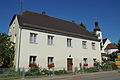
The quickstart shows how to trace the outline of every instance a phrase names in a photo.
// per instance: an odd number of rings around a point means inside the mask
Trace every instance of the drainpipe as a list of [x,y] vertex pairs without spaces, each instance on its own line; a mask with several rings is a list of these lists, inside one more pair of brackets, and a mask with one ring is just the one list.
[[18,66],[17,70],[19,70],[20,66],[19,68],[20,60],[20,54],[21,42],[21,36],[22,28],[20,28],[20,32],[19,35],[20,33],[19,37],[20,35],[19,40],[19,48],[18,57],[18,61],[17,68]]

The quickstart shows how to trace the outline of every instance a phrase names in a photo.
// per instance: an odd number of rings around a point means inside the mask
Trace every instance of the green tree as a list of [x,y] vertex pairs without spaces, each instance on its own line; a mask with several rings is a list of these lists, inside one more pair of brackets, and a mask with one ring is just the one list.
[[117,47],[119,51],[117,52],[120,52],[120,40],[118,40]]
[[119,52],[115,51],[117,52],[114,52],[108,55],[109,56],[111,61],[115,61],[115,58],[117,58],[117,53]]
[[8,68],[13,66],[14,54],[14,43],[10,41],[10,36],[7,35],[3,33],[0,33],[0,67],[4,68]]
[[80,26],[86,29],[85,25],[84,25],[81,21]]

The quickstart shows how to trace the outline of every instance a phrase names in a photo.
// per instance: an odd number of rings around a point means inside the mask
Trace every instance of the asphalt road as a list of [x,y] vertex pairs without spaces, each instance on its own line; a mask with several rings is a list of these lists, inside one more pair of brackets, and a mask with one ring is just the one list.
[[16,80],[120,80],[120,72],[116,71],[109,71],[107,72],[102,72],[92,73],[88,73],[80,74],[72,75],[62,76],[64,75],[60,76],[56,76],[46,77],[37,78],[33,78],[19,79],[13,79]]
[[67,79],[60,79],[63,80],[120,80],[120,71],[118,74],[118,71],[112,71],[108,72],[103,72],[99,73],[89,74],[81,75],[80,77],[76,77]]

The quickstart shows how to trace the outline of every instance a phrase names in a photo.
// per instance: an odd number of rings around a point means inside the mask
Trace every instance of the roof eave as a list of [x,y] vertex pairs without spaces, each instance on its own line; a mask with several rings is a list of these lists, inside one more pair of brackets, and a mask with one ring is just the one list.
[[37,29],[41,30],[39,29],[43,30],[41,29],[48,31],[59,33],[65,34],[70,36],[71,35],[84,38],[87,39],[96,41],[100,42],[99,41],[96,37],[96,39],[88,36],[77,34],[63,31],[49,28],[43,27],[41,26],[38,28],[33,27],[35,28],[32,27],[34,26],[38,27],[35,25],[33,25],[24,23],[19,26],[22,26],[24,28],[28,28],[26,29],[30,28],[35,29],[39,30]]

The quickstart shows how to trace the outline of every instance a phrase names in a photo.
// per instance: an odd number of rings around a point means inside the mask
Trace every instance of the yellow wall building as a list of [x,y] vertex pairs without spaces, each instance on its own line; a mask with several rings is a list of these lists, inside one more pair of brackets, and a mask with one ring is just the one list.
[[119,66],[120,66],[120,53],[117,53],[117,58],[115,60],[115,64]]

